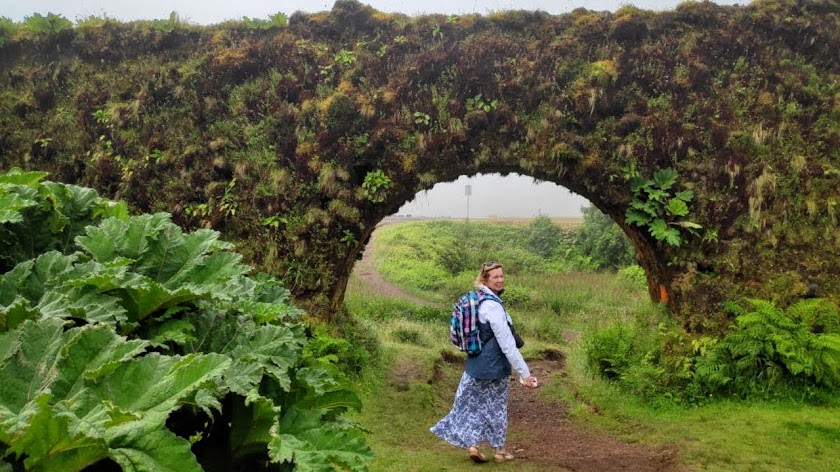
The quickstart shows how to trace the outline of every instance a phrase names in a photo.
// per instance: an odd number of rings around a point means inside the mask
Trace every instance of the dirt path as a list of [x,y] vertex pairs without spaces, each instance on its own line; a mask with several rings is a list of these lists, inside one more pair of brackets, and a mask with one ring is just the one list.
[[[510,391],[509,416],[509,434],[512,438],[507,447],[521,460],[538,464],[546,470],[586,472],[617,471],[650,472],[685,472],[689,471],[677,462],[675,451],[668,448],[657,448],[627,443],[604,433],[588,431],[570,421],[567,404],[559,402],[550,402],[536,392],[521,387],[517,382],[513,382]],[[562,360],[543,360],[529,362],[530,369],[539,378],[549,381],[551,374],[563,370],[564,364]]]
[[363,254],[362,260],[357,263],[354,268],[354,274],[359,277],[372,292],[391,297],[400,298],[407,300],[420,305],[428,306],[432,305],[431,303],[407,293],[398,287],[386,281],[375,268],[373,262],[373,251],[374,251],[377,233],[374,232],[367,245]]
[[[508,450],[516,455],[518,461],[535,465],[546,471],[603,472],[621,471],[630,472],[687,472],[691,469],[677,463],[675,450],[668,448],[657,448],[636,444],[627,443],[607,434],[590,431],[571,422],[567,404],[547,400],[537,391],[525,389],[512,379],[509,406],[509,433]],[[413,297],[385,280],[373,267],[372,254],[375,248],[374,234],[360,262],[356,266],[355,273],[372,291],[394,297],[399,297],[429,306],[429,302]],[[530,361],[529,366],[532,372],[544,382],[556,381],[556,374],[566,368],[562,355],[558,354],[555,359]],[[564,333],[567,342],[575,342],[575,333]],[[394,366],[396,371],[400,370],[399,366]]]

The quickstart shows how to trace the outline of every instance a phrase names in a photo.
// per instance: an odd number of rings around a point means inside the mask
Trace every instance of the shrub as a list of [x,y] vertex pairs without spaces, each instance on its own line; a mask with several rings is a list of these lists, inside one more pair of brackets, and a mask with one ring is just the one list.
[[646,274],[644,270],[641,266],[635,264],[623,268],[618,271],[619,275],[624,279],[633,284],[634,286],[645,287],[647,286],[647,279]]
[[698,360],[695,380],[709,392],[720,391],[745,396],[757,393],[765,394],[779,387],[791,388],[814,386],[820,388],[831,388],[840,386],[840,332],[815,332],[813,328],[823,329],[827,326],[836,326],[838,319],[838,308],[826,300],[804,300],[784,310],[765,300],[748,299],[744,305],[729,303],[728,308],[737,315],[735,329]]
[[334,374],[340,374],[354,377],[359,375],[365,367],[371,364],[371,360],[377,357],[379,353],[378,339],[348,320],[338,328],[342,337],[336,337],[330,334],[325,326],[317,326],[312,337],[304,350],[303,360],[311,365],[324,368]]
[[634,346],[635,329],[632,325],[624,323],[615,323],[606,328],[595,331],[585,338],[584,348],[589,366],[597,373],[608,379],[615,380],[619,379],[631,365]]
[[536,300],[537,296],[535,292],[519,285],[507,285],[502,297],[506,306],[511,307],[525,308],[532,307]]
[[491,258],[499,260],[503,264],[506,275],[516,276],[520,274],[537,273],[545,273],[546,264],[547,260],[541,256],[520,247],[513,247],[500,251],[494,253],[499,256]]
[[728,304],[728,308],[736,316],[733,330],[721,338],[691,335],[677,326],[662,321],[657,329],[646,326],[650,320],[638,320],[634,323],[616,323],[586,336],[584,348],[590,368],[602,377],[614,381],[624,389],[647,398],[673,398],[695,403],[721,397],[756,398],[780,397],[808,399],[818,401],[840,385],[840,309],[827,299],[802,300],[786,309],[782,309],[765,300],[747,300],[742,304]]
[[440,266],[446,269],[450,275],[456,275],[472,267],[470,254],[466,246],[462,244],[453,244],[443,248],[437,255],[437,260]]
[[630,392],[648,399],[657,397],[668,393],[667,370],[648,358],[644,358],[629,365],[620,377],[621,384]]
[[583,255],[589,257],[594,269],[613,270],[633,264],[636,258],[634,250],[628,238],[614,221],[595,207],[582,207],[583,221],[575,236],[575,245]]
[[634,324],[618,323],[596,331],[585,338],[585,350],[590,368],[603,377],[616,382],[629,391],[647,397],[677,398],[694,403],[707,401],[712,397],[764,398],[785,396],[818,400],[840,385],[840,319],[838,307],[828,300],[802,300],[784,310],[765,300],[747,300],[740,304],[728,303],[728,308],[736,317],[733,330],[721,338],[691,335],[677,326],[662,322],[656,330],[644,326],[641,319]]
[[552,254],[560,241],[562,234],[562,229],[553,223],[549,217],[541,215],[533,219],[529,224],[526,231],[527,236],[526,243],[527,248],[532,252],[545,258],[549,258]]
[[421,332],[415,329],[402,327],[394,330],[393,334],[396,339],[400,342],[420,346],[427,346],[428,344]]

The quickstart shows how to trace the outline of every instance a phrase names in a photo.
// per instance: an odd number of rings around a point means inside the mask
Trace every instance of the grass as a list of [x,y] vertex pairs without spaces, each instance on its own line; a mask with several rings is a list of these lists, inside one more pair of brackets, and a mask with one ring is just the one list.
[[617,389],[613,385],[591,376],[586,372],[582,352],[572,349],[572,355],[567,358],[568,377],[565,391],[560,394],[572,404],[576,420],[611,431],[628,441],[640,441],[655,444],[673,444],[679,449],[681,460],[696,470],[709,471],[840,471],[840,456],[835,453],[840,447],[840,413],[836,407],[821,407],[789,402],[765,403],[721,400],[701,406],[691,407],[664,403],[655,407]]
[[[540,391],[541,395],[559,399],[569,404],[573,421],[581,427],[617,436],[629,442],[676,447],[680,462],[697,471],[840,471],[840,408],[822,407],[792,402],[747,402],[722,399],[694,407],[677,404],[666,398],[650,403],[619,390],[615,385],[588,372],[582,341],[563,342],[564,333],[583,334],[618,320],[655,320],[663,313],[648,300],[646,290],[615,274],[574,272],[547,274],[521,271],[507,280],[511,296],[517,300],[507,306],[526,341],[525,358],[532,358],[545,348],[559,348],[566,354],[567,364],[560,381]],[[373,331],[383,343],[383,356],[379,364],[365,372],[364,410],[355,419],[371,432],[368,439],[376,455],[371,471],[473,470],[465,452],[448,445],[427,431],[449,410],[461,370],[460,364],[443,362],[443,358],[456,352],[448,343],[448,319],[451,300],[439,303],[440,308],[421,307],[405,301],[377,297],[353,276],[347,290],[347,308]],[[460,275],[439,281],[442,287],[470,285],[471,277]],[[419,294],[430,300],[445,300],[449,294],[429,292]],[[527,463],[499,465],[500,470],[526,470]],[[393,266],[416,267],[413,260],[405,260]]]
[[[417,349],[409,345],[386,343],[381,365],[389,368],[367,373],[365,378],[366,392],[363,398],[365,407],[362,412],[352,418],[369,431],[367,439],[376,459],[368,466],[371,472],[411,471],[421,472],[432,471],[465,471],[478,466],[470,461],[465,451],[447,444],[429,432],[429,428],[448,412],[461,371],[460,365],[444,365],[435,369],[435,359],[440,365],[439,356],[434,356],[430,349]],[[534,471],[539,470],[520,463],[497,466],[493,470],[511,470]],[[438,375],[443,377],[430,385],[430,375]]]

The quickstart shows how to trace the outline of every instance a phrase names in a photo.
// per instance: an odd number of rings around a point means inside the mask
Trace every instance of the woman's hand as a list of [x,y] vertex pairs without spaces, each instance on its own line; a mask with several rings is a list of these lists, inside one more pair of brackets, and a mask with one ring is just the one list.
[[524,379],[520,379],[520,383],[524,386],[530,388],[537,388],[539,384],[538,385],[538,381],[536,377],[532,375]]

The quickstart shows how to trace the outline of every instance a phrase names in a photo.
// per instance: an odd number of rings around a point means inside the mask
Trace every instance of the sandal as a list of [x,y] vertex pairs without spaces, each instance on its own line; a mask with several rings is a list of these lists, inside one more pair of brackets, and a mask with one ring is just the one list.
[[477,446],[471,446],[468,450],[470,459],[477,463],[483,463],[488,462],[487,457],[481,452]]
[[495,453],[494,454],[494,462],[499,463],[510,461],[515,459],[515,456],[509,453],[505,452],[497,452]]

